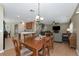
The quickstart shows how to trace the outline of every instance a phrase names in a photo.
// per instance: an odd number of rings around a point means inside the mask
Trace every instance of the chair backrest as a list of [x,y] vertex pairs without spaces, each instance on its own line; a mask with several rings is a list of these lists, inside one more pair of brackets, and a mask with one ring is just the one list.
[[45,33],[45,37],[46,35],[47,37],[52,35],[49,33]]
[[16,53],[16,56],[20,56],[21,54],[20,53],[20,49],[18,41],[16,39],[12,38],[13,44],[14,44],[14,48]]
[[50,37],[48,36],[54,35],[50,32],[45,32],[45,36]]

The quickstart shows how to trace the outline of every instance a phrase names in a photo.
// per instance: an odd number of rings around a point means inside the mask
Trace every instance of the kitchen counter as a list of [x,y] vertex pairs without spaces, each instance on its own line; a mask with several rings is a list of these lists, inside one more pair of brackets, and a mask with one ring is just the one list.
[[21,32],[21,34],[31,34],[36,32]]
[[22,32],[20,33],[21,35],[21,39],[24,43],[24,35],[31,35],[36,32]]

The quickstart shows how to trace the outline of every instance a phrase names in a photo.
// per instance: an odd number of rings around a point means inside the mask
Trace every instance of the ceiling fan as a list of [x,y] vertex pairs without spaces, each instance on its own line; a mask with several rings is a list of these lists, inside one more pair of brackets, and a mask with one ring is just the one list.
[[53,25],[55,25],[60,24],[58,22],[54,21],[53,20]]

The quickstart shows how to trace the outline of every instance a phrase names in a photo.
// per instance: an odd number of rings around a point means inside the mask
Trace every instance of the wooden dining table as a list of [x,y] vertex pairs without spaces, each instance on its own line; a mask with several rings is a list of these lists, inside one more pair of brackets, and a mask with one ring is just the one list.
[[39,54],[39,50],[41,50],[44,44],[43,39],[37,38],[33,38],[35,39],[27,39],[23,42],[20,43],[27,47],[33,51],[33,55],[36,56],[40,55]]
[[25,42],[22,42],[20,43],[27,47],[31,49],[33,52],[33,56],[38,56],[39,54],[39,49],[40,51],[43,47],[44,43],[43,39],[39,38],[36,38],[32,39],[26,39]]

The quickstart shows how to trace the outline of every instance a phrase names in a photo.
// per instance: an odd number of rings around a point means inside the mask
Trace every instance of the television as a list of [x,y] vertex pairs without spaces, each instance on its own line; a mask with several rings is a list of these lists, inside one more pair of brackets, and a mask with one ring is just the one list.
[[60,26],[53,26],[53,28],[51,29],[56,30],[60,30]]

